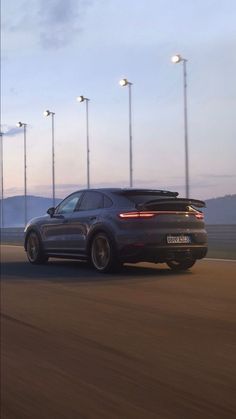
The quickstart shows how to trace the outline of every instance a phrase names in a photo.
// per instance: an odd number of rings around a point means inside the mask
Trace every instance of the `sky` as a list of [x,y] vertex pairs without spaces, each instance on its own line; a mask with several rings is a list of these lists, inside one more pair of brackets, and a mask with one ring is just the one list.
[[185,196],[184,128],[183,107],[183,73],[182,63],[176,64],[171,63],[171,55],[178,53],[187,59],[190,197],[206,199],[236,193],[236,0],[16,0],[2,0],[1,9],[2,29],[1,68],[1,123],[3,135],[4,196],[22,195],[24,190],[23,129],[15,128],[18,121],[27,123],[27,181],[29,194],[47,196],[52,195],[51,162],[51,120],[42,116],[45,109],[55,112],[55,161],[56,197],[62,198],[77,189],[86,187],[86,122],[85,103],[78,103],[75,98],[81,94],[89,98],[90,166],[91,187],[129,187],[129,172],[128,87],[119,87],[119,80],[125,76],[132,84],[133,170],[134,186],[174,190]]

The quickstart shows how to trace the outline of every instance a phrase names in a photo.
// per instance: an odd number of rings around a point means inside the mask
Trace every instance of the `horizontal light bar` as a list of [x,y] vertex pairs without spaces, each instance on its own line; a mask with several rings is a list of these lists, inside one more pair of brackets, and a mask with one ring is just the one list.
[[132,211],[134,212],[130,212],[120,213],[119,216],[122,219],[142,219],[153,218],[154,216],[161,215],[183,215],[187,216],[192,215],[196,217],[196,218],[200,220],[204,219],[204,214],[200,212],[195,212],[175,211],[144,211],[140,212],[138,211]]
[[119,217],[123,219],[138,218],[151,218],[155,216],[157,214],[154,212],[128,212],[124,213],[120,213],[119,216]]

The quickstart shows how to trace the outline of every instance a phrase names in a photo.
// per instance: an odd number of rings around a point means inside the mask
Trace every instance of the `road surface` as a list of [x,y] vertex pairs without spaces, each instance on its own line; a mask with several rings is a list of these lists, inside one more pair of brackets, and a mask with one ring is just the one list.
[[198,262],[189,273],[174,274],[164,265],[142,264],[138,266],[127,266],[121,273],[114,275],[100,275],[80,262],[51,260],[46,266],[32,266],[27,262],[23,249],[18,246],[2,246],[1,322],[1,341],[2,419],[78,419],[82,418],[91,419],[236,419],[236,262],[207,260]]

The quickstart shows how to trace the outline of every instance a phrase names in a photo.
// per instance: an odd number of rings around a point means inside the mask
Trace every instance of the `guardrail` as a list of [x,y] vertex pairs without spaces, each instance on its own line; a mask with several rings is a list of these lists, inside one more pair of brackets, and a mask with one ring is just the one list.
[[236,259],[236,224],[231,225],[207,225],[206,227],[208,235],[208,257],[234,259]]
[[0,229],[0,234],[1,242],[2,244],[6,243],[23,244],[24,236],[24,228],[18,227],[20,228],[6,228]]
[[[236,259],[236,224],[231,225],[207,225],[206,227],[208,235],[208,257],[219,258],[223,258]],[[14,244],[23,245],[24,233],[24,228],[5,228],[0,230],[1,242],[3,244]]]

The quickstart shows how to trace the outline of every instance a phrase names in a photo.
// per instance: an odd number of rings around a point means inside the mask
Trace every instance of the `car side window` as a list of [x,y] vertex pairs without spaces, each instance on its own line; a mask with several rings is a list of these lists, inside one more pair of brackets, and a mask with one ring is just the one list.
[[82,210],[91,210],[103,208],[103,194],[93,191],[87,191],[89,192],[85,192],[80,205],[79,208],[80,212]]
[[75,209],[81,197],[82,193],[80,192],[75,194],[74,194],[65,199],[59,206],[56,211],[56,214],[68,214],[74,212]]
[[104,208],[110,208],[113,204],[112,200],[108,197],[109,196],[104,195]]

